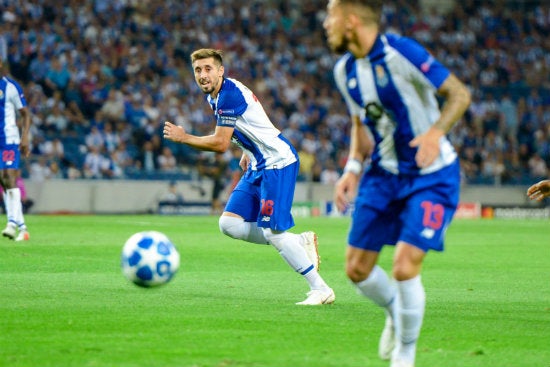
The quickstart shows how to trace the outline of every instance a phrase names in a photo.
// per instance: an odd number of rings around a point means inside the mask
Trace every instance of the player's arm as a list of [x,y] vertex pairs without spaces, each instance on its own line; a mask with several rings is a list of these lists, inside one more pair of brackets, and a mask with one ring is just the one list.
[[163,134],[164,138],[179,143],[186,144],[197,149],[202,150],[223,153],[228,149],[231,143],[231,138],[235,127],[225,126],[216,126],[214,134],[205,136],[198,136],[187,133],[181,126],[178,126],[170,122],[166,121],[164,125]]
[[352,116],[351,119],[350,142],[350,149],[348,159],[356,160],[362,163],[372,152],[373,147],[373,143],[365,127],[358,116]]
[[463,115],[470,104],[471,100],[471,95],[468,89],[454,74],[450,74],[448,78],[443,83],[438,90],[438,94],[444,97],[445,101],[442,107],[440,118],[433,126],[433,128],[441,130],[445,135]]
[[23,156],[28,157],[30,154],[30,140],[29,134],[30,136],[31,115],[30,111],[27,107],[23,107],[18,110],[20,114],[20,121],[19,123],[21,132],[20,151]]
[[347,162],[342,176],[335,185],[334,201],[339,211],[343,212],[352,200],[356,193],[357,186],[362,169],[364,160],[372,154],[373,143],[359,117],[355,115],[351,117],[350,144],[350,148]]
[[442,84],[438,90],[438,94],[444,97],[445,100],[441,110],[440,117],[426,133],[418,136],[410,142],[410,147],[419,147],[416,156],[417,167],[424,168],[432,164],[439,154],[439,139],[446,134],[463,115],[469,106],[471,99],[471,95],[468,89],[454,74],[450,74]]

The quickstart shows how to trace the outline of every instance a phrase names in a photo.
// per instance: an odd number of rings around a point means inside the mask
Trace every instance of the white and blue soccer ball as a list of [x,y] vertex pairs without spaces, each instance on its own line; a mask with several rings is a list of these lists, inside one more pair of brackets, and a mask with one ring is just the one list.
[[143,287],[154,287],[168,283],[178,271],[180,263],[180,256],[176,248],[166,235],[157,231],[144,231],[132,235],[125,243],[122,250],[121,262],[122,270],[126,278],[137,285]]

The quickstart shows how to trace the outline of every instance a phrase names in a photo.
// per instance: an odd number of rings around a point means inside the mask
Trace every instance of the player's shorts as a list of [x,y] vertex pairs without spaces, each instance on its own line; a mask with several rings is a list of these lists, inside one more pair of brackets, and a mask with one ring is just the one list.
[[0,162],[0,170],[11,169],[18,169],[20,164],[20,153],[18,144],[6,144],[0,148],[1,157]]
[[352,223],[348,238],[348,244],[354,247],[379,252],[384,245],[394,245],[399,241],[403,241],[415,246],[426,252],[430,250],[442,251],[445,233],[452,219],[458,205],[460,189],[460,169],[457,161],[435,173],[414,177],[393,175],[380,169],[369,171],[362,177],[352,217]]
[[247,170],[242,177],[231,194],[225,208],[225,211],[237,214],[244,218],[246,222],[257,222],[258,226],[264,228],[270,228],[277,231],[285,231],[294,226],[294,222],[291,211],[299,165],[299,163],[294,163],[281,169],[266,169],[258,171]]

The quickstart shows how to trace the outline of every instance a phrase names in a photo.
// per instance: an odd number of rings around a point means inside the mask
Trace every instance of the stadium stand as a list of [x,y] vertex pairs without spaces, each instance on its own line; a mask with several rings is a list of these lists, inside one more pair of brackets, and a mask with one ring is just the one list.
[[[226,73],[250,85],[257,92],[279,128],[291,139],[307,160],[314,151],[313,159],[301,173],[301,180],[320,180],[322,170],[335,165],[342,171],[348,134],[345,106],[333,86],[332,73],[335,57],[326,49],[322,24],[327,1],[309,0],[238,1],[222,0],[198,1],[50,0],[38,1],[2,0],[0,29],[0,56],[8,60],[12,76],[22,82],[33,117],[33,155],[24,170],[24,176],[32,179],[30,166],[46,155],[49,169],[59,166],[62,178],[87,178],[85,163],[91,145],[99,150],[98,164],[103,168],[95,178],[189,179],[199,155],[193,149],[165,142],[160,137],[161,125],[164,120],[176,121],[197,134],[210,133],[214,120],[192,78],[188,57],[193,49],[209,46],[225,50],[229,67]],[[451,132],[451,140],[461,156],[465,184],[526,184],[547,176],[550,165],[550,38],[550,6],[547,1],[471,0],[457,1],[447,14],[440,13],[436,7],[422,7],[422,1],[387,0],[384,11],[384,28],[419,39],[453,70],[471,88],[475,98],[466,116]],[[164,172],[159,169],[157,158],[165,147],[169,147],[177,159],[177,171]],[[63,155],[52,155],[47,151],[57,137],[64,150]]]

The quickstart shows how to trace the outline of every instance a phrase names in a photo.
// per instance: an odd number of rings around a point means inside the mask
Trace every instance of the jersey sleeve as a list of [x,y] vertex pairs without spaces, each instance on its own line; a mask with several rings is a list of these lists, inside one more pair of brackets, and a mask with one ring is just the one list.
[[17,110],[19,110],[27,106],[27,103],[22,89],[19,85],[14,82],[8,84],[8,88],[12,89],[7,93],[10,97],[11,101]]
[[237,121],[238,116],[241,116],[246,110],[248,105],[241,91],[236,88],[231,88],[231,90],[220,94],[220,98],[218,102],[216,114],[217,118],[217,126],[234,127]]
[[390,44],[415,67],[415,72],[410,73],[413,78],[419,72],[430,82],[435,89],[438,89],[448,77],[450,75],[450,71],[422,46],[416,41],[412,39],[403,37],[395,37],[390,40]]

